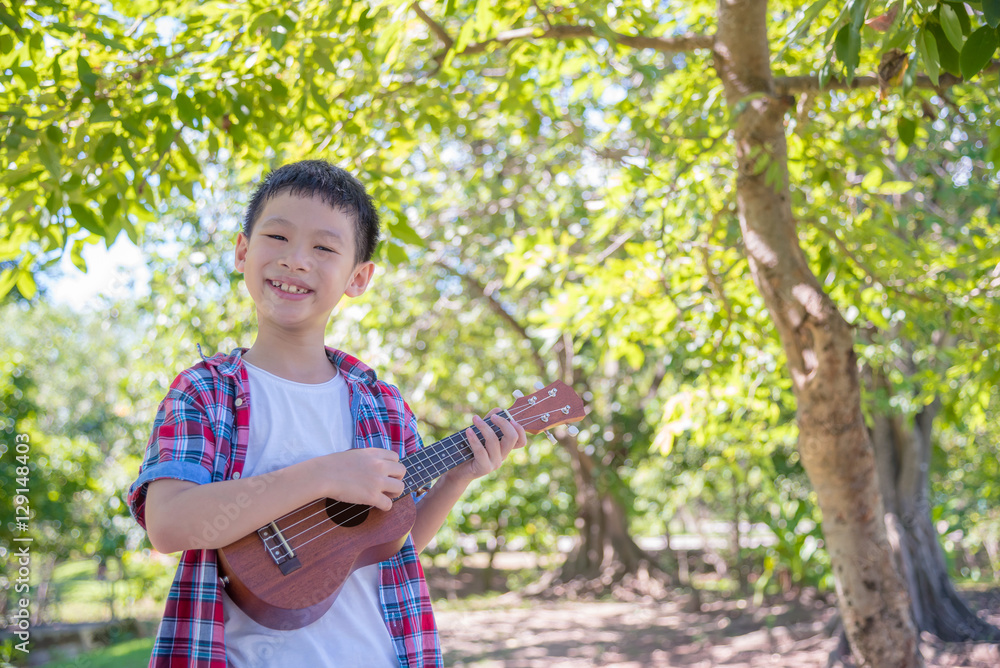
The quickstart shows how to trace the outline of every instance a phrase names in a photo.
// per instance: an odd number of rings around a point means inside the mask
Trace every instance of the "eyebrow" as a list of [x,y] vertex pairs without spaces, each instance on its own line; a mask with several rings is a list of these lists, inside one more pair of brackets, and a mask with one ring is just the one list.
[[[288,227],[290,226],[295,227],[294,223],[280,216],[271,216],[259,222],[261,227],[271,224],[271,226]],[[316,229],[316,235],[326,238],[329,238],[340,243],[344,242],[342,235],[332,230],[324,228]]]

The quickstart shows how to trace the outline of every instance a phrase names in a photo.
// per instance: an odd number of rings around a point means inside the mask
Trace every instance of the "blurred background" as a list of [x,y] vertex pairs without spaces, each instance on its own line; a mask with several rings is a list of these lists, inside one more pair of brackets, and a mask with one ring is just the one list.
[[[581,665],[673,665],[687,645],[709,664],[754,665],[753,660],[711,654],[741,632],[756,639],[747,656],[837,647],[836,587],[817,498],[797,451],[797,403],[781,333],[753,278],[738,199],[736,130],[741,114],[762,95],[727,96],[712,47],[721,11],[714,3],[430,0],[420,3],[299,0],[290,3],[33,0],[0,4],[0,459],[5,623],[17,610],[15,538],[30,534],[31,655],[19,651],[8,627],[1,658],[16,665],[57,661],[109,644],[86,665],[144,665],[178,557],[154,552],[123,501],[142,458],[157,405],[177,373],[206,355],[253,343],[253,306],[231,259],[248,193],[267,171],[293,159],[324,158],[355,173],[375,197],[385,227],[373,286],[363,297],[340,303],[326,341],[365,360],[404,392],[430,444],[541,381],[565,380],[584,397],[590,411],[577,436],[556,428],[554,443],[537,436],[496,475],[476,482],[422,558],[439,608],[449,662],[536,665],[521,649],[477,653],[448,615],[490,612],[516,617],[529,599],[555,615],[583,601],[647,611],[577,658]],[[996,353],[1000,327],[1000,138],[996,2],[820,2],[769,3],[766,15],[774,88],[782,95],[787,156],[765,150],[752,156],[797,219],[797,243],[813,275],[853,334],[863,414],[878,465],[885,510],[900,522],[912,596],[928,608],[951,597],[951,585],[924,598],[912,592],[929,581],[953,582],[973,612],[995,619],[1000,561],[1000,357]],[[950,620],[923,618],[914,612],[925,642],[976,639],[981,630],[959,609]],[[14,520],[16,480],[26,477],[31,518],[26,532]],[[666,630],[686,613],[703,634],[673,636]],[[773,628],[813,622],[802,635],[774,636]],[[28,462],[16,460],[16,435],[30,438]],[[582,608],[574,619],[605,619],[599,609]],[[919,525],[930,531],[908,548],[907,534]],[[538,661],[571,656],[549,645]]]

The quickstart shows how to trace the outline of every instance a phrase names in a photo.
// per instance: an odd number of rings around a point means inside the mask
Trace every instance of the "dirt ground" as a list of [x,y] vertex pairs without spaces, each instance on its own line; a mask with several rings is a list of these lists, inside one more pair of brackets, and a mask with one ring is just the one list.
[[[531,598],[509,593],[472,604],[466,599],[460,609],[449,609],[448,600],[434,603],[447,665],[516,668],[615,666],[634,668],[677,666],[696,668],[723,666],[743,668],[770,666],[825,668],[839,638],[830,636],[837,617],[832,602],[807,595],[791,601],[771,601],[755,609],[749,601],[705,601],[698,611],[687,595],[681,593],[631,602],[609,601],[570,601]],[[927,667],[997,668],[1000,664],[1000,647],[993,644],[943,644],[925,633],[921,648]],[[1000,626],[1000,590],[967,593],[967,600],[985,618]],[[441,596],[444,579],[428,577],[433,592]]]

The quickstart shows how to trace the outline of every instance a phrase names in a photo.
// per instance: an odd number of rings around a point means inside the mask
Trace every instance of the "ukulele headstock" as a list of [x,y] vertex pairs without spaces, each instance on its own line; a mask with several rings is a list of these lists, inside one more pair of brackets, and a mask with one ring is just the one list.
[[530,395],[519,397],[507,411],[528,433],[537,434],[559,425],[580,421],[586,415],[583,401],[571,387],[560,381],[555,381]]

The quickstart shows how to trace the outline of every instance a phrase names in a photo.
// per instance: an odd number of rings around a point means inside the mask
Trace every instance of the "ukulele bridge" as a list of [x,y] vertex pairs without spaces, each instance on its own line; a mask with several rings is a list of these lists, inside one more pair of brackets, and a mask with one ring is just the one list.
[[263,542],[266,550],[270,556],[280,568],[282,574],[287,575],[301,568],[301,563],[274,521],[258,530],[258,534]]

